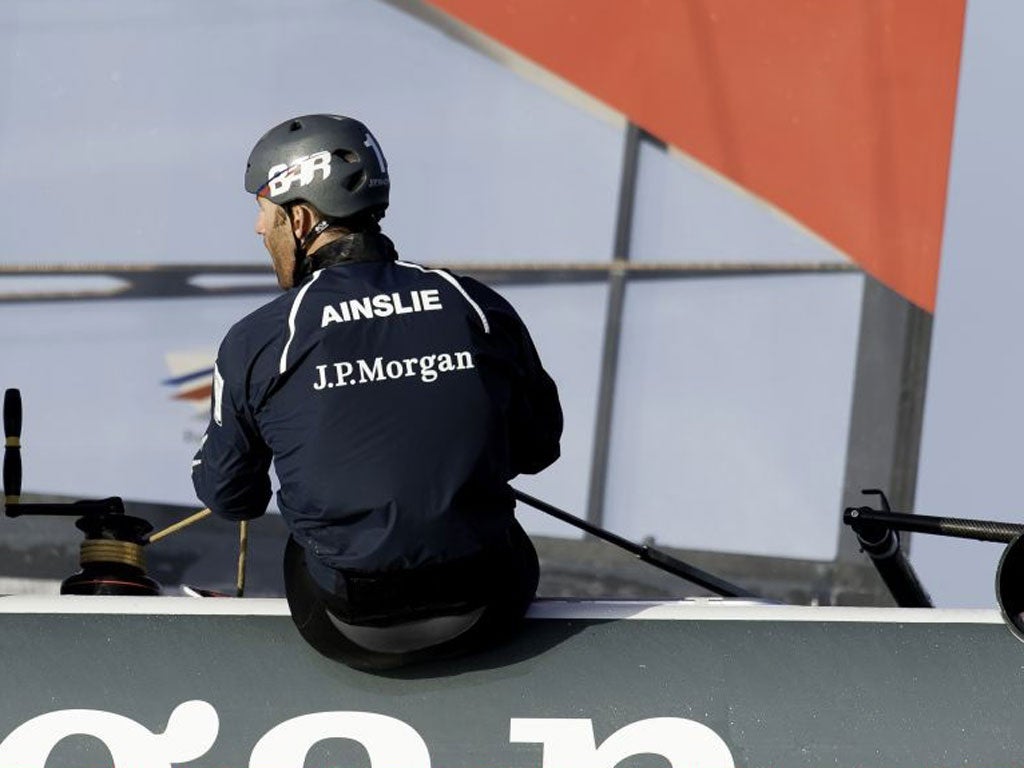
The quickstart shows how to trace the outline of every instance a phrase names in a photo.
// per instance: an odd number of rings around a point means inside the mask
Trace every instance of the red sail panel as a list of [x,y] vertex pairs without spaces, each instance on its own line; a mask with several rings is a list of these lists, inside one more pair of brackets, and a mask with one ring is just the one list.
[[934,309],[966,0],[773,0],[769,3],[746,0],[572,0],[427,0],[430,4],[576,85],[649,131],[782,210],[856,261],[868,272],[922,308]]

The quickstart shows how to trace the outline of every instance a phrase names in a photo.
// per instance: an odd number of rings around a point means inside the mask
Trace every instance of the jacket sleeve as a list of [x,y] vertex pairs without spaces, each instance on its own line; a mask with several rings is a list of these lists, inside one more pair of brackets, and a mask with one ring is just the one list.
[[518,332],[514,341],[521,375],[519,385],[513,393],[510,436],[513,468],[516,473],[534,474],[551,465],[560,455],[560,442],[563,426],[563,416],[556,385],[544,369],[525,325],[517,318]]
[[490,321],[497,345],[510,373],[511,397],[508,425],[512,471],[516,474],[534,474],[551,465],[560,455],[560,442],[563,426],[563,416],[556,385],[544,368],[527,328],[512,306],[502,297],[475,280],[463,277],[463,284],[484,308]]
[[232,520],[244,520],[258,517],[264,513],[271,496],[269,471],[272,455],[259,431],[245,397],[245,372],[225,362],[226,340],[214,368],[211,419],[202,443],[192,462],[192,479],[198,497],[217,515]]

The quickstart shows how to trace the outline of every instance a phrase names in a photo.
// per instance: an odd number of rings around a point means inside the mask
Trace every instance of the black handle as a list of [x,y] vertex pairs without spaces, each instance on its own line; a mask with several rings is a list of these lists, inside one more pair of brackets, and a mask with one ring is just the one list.
[[20,450],[20,437],[22,426],[22,405],[20,391],[16,389],[7,389],[4,396],[3,411],[3,421],[5,437],[5,446],[2,476],[6,503],[17,504],[20,500],[22,476],[22,466]]
[[22,404],[20,390],[16,389],[7,389],[4,396],[3,413],[3,421],[5,437],[10,438],[20,438],[22,427]]

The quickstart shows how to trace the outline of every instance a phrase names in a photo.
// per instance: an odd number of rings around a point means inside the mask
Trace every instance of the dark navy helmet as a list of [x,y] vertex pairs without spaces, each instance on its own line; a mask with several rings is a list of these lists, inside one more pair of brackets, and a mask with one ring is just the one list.
[[329,219],[342,219],[364,212],[383,212],[388,205],[390,184],[386,161],[378,142],[363,123],[341,115],[316,114],[293,118],[278,125],[262,136],[249,155],[245,176],[245,189],[250,193],[268,198],[273,203],[284,206],[296,202],[308,202]]

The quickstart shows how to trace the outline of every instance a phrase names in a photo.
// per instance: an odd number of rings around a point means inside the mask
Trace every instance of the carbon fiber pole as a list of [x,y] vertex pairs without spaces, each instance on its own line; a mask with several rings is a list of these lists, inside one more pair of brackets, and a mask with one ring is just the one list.
[[543,501],[517,490],[513,489],[514,496],[520,501],[536,509],[608,542],[635,555],[640,559],[660,569],[698,585],[721,596],[732,597],[759,598],[756,594],[721,579],[663,552],[645,545],[641,546],[566,512]]
[[855,523],[878,523],[896,530],[929,534],[991,542],[1008,543],[1024,532],[1024,525],[994,521],[944,517],[937,517],[875,510],[869,507],[848,507],[844,513],[844,523],[851,526]]
[[[901,550],[897,530],[1008,544],[1018,539],[1024,531],[1024,525],[995,521],[918,515],[876,510],[870,507],[847,507],[842,520],[854,530],[863,549],[871,558],[882,579],[899,605],[905,607],[931,607],[931,600],[919,582],[912,567]],[[1004,600],[1000,586],[1000,604]],[[883,505],[888,505],[883,495]]]

